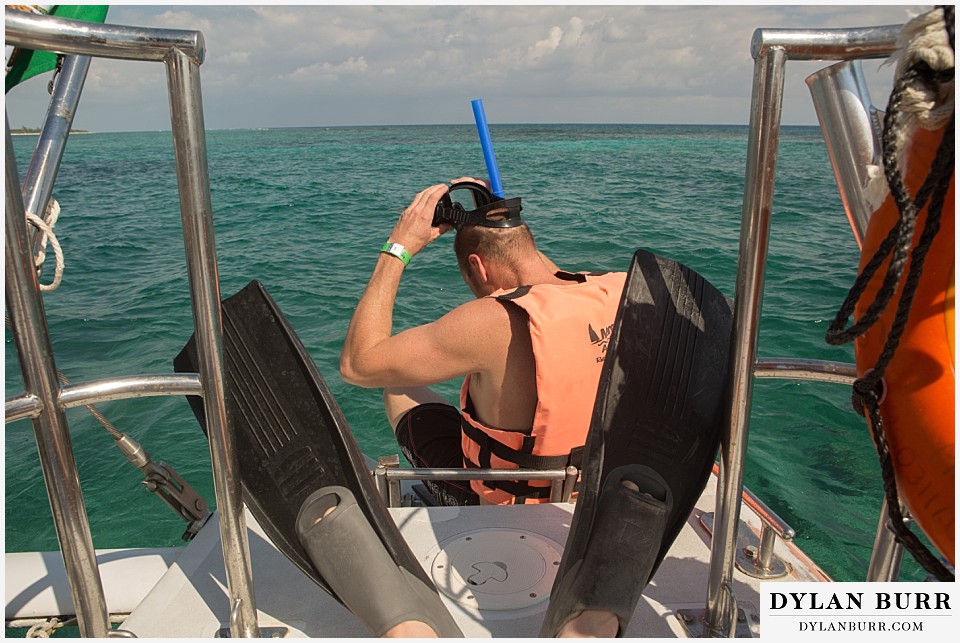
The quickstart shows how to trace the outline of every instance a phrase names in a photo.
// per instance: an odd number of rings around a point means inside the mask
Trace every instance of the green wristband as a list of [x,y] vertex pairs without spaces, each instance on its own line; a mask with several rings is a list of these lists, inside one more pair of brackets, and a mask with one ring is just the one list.
[[412,257],[410,253],[406,250],[404,246],[398,243],[388,241],[384,244],[379,252],[391,255],[397,258],[406,266],[410,263]]

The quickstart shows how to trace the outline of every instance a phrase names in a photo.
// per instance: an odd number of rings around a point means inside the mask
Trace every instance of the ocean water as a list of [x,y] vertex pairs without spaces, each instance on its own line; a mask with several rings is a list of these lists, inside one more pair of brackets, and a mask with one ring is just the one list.
[[[339,379],[338,360],[348,321],[395,219],[420,188],[464,175],[486,175],[474,127],[465,125],[209,131],[207,141],[222,296],[233,294],[252,279],[261,279],[289,318],[326,379],[364,451],[373,456],[399,452],[382,412],[380,392],[349,386]],[[495,125],[491,129],[506,192],[523,197],[524,212],[543,251],[568,270],[623,270],[640,246],[690,265],[732,298],[736,271],[747,130],[739,126]],[[56,230],[67,256],[63,285],[44,299],[57,365],[75,382],[125,374],[166,373],[192,331],[170,132],[73,135],[54,192],[63,209]],[[797,541],[836,581],[864,580],[882,496],[879,466],[864,420],[851,411],[848,388],[839,385],[763,380],[756,382],[745,483],[797,531]],[[858,251],[845,217],[818,127],[783,128],[758,355],[853,361],[851,349],[826,346],[824,332],[855,276]],[[184,523],[140,485],[141,475],[120,455],[108,433],[82,408],[66,412],[96,548],[179,545]],[[207,443],[183,398],[149,398],[100,404],[100,409],[119,429],[138,439],[153,457],[171,464],[214,505]],[[58,548],[30,422],[9,423],[5,432],[5,551],[49,550]],[[427,322],[472,297],[456,271],[449,234],[416,257],[404,275],[395,310],[395,331]],[[7,397],[22,391],[16,350],[6,331],[5,384]],[[26,169],[36,138],[22,135],[13,142],[21,173]],[[907,556],[903,578],[917,580],[925,576]],[[459,381],[436,388],[454,402]]]

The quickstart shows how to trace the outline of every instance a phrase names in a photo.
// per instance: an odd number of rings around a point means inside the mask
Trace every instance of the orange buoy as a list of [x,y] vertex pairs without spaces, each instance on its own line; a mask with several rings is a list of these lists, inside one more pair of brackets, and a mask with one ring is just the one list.
[[[955,261],[954,180],[951,176],[942,212],[939,233],[934,237],[926,257],[903,334],[896,350],[884,373],[884,390],[879,407],[885,437],[890,453],[900,497],[923,532],[953,566],[955,559],[955,487],[954,265]],[[855,340],[857,375],[862,377],[875,366],[890,333],[903,290],[901,285],[875,325]],[[905,183],[910,193],[915,195],[926,178],[946,128],[932,132],[918,127],[907,150]],[[860,272],[899,219],[898,206],[889,195],[886,200],[872,216],[864,239],[860,263]],[[856,318],[861,318],[876,298],[889,262],[889,258],[874,275],[856,306]],[[928,217],[927,205],[918,214],[911,247],[915,249]],[[906,266],[904,274],[910,269],[911,259]]]

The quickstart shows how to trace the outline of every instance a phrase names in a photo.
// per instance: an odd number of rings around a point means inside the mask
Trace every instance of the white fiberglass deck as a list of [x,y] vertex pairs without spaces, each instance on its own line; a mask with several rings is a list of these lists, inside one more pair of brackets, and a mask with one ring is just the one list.
[[[451,507],[391,509],[392,514],[416,555],[441,588],[444,601],[467,637],[536,637],[545,611],[549,589],[575,506],[571,504],[461,508]],[[121,626],[141,637],[213,637],[226,623],[229,610],[218,528],[215,517],[184,551],[183,555]],[[286,637],[369,637],[369,633],[345,608],[327,595],[273,547],[249,513],[247,519],[259,622],[265,636],[275,635],[268,628],[287,628]],[[714,509],[714,478],[641,600],[626,637],[685,637],[676,610],[704,608],[709,554],[709,534],[699,521],[701,515]],[[757,631],[758,582],[736,570],[734,591],[755,635]],[[775,552],[795,569],[785,580],[825,580],[822,574],[794,555],[793,548],[778,542]],[[742,518],[757,532],[760,522],[746,510]],[[464,552],[473,546],[477,564],[463,563]],[[466,570],[481,584],[469,587],[463,582]],[[487,566],[480,562],[486,552],[495,552]],[[504,609],[524,602],[520,609]],[[483,592],[482,587],[504,589]]]

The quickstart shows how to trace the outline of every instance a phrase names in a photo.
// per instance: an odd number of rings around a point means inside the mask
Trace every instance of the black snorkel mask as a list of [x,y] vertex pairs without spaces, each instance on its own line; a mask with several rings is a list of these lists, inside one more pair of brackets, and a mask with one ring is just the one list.
[[456,230],[462,225],[475,225],[496,228],[512,228],[523,224],[520,214],[521,210],[521,199],[517,197],[508,199],[502,199],[494,195],[483,185],[471,182],[454,183],[436,206],[432,225],[437,226],[443,223],[452,224]]

